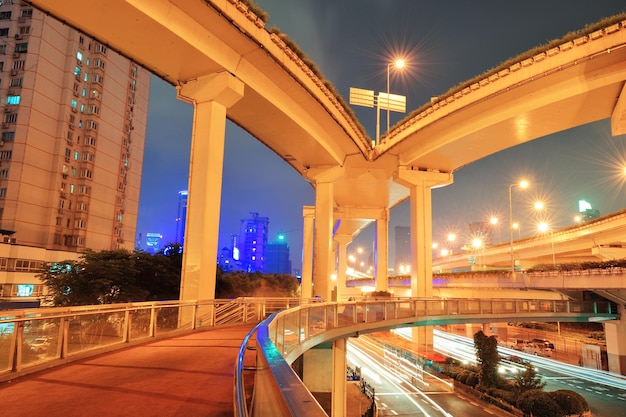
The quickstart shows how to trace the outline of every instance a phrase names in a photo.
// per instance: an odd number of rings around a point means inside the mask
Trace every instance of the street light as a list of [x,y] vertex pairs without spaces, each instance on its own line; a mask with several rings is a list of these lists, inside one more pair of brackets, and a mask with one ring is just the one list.
[[483,261],[482,265],[484,270],[486,268],[485,251],[485,244],[483,240],[483,239],[477,237],[472,240],[472,246],[476,249],[480,249],[482,246],[482,253]]
[[529,181],[523,180],[519,183],[510,184],[508,188],[509,196],[509,222],[510,246],[511,268],[511,272],[514,273],[515,271],[515,264],[513,250],[513,222],[512,199],[512,187],[518,186],[524,189],[529,186]]
[[491,216],[490,219],[490,223],[492,226],[492,230],[494,225],[495,227],[497,224],[498,230],[498,244],[500,244],[500,228],[498,218],[494,216]]
[[513,229],[518,231],[518,239],[522,238],[521,237],[521,226],[518,222],[514,222],[512,226]]
[[553,265],[556,265],[555,256],[554,240],[552,228],[545,222],[540,222],[538,225],[538,229],[541,233],[545,233],[549,231],[551,236],[551,241],[552,255]]
[[[392,65],[396,67],[397,69],[401,69],[404,67],[405,63],[404,59],[397,59],[396,61],[392,63],[388,63],[387,68],[387,99],[389,102],[390,98],[390,69]],[[388,101],[387,112],[387,132],[389,131],[390,125],[390,106]]]

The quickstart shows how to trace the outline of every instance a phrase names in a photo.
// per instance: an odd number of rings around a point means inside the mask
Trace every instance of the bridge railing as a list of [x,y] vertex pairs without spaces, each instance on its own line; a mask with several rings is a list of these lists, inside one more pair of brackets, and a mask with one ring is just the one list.
[[322,417],[326,414],[289,365],[307,350],[323,342],[361,332],[405,325],[465,322],[525,320],[550,321],[582,321],[615,319],[619,317],[613,303],[601,301],[538,300],[521,299],[391,299],[334,303],[312,303],[282,311],[267,319],[256,328],[257,359],[253,397],[249,407],[238,407],[246,396],[244,392],[242,360],[238,361],[235,385],[236,409],[234,414],[238,417],[260,417],[271,416],[282,417],[301,416]]
[[22,310],[0,311],[0,380],[10,379],[20,374],[34,371],[70,360],[120,348],[126,345],[146,342],[152,339],[168,337],[209,327],[222,326],[244,323],[258,323],[272,313],[301,303],[301,299],[273,298],[240,298],[233,300],[171,301],[32,309]]

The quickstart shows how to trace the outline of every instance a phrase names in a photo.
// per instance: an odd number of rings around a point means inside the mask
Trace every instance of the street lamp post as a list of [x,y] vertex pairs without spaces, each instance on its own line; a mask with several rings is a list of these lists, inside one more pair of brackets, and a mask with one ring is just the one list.
[[483,257],[482,269],[486,269],[485,249],[485,243],[483,239],[479,238],[474,238],[472,242],[472,246],[476,249],[478,249],[482,248],[482,259]]
[[556,265],[554,241],[553,230],[546,222],[543,222],[539,223],[538,228],[540,232],[544,233],[548,231],[550,232],[551,239],[551,243],[552,257],[553,265]]
[[405,62],[403,59],[399,59],[392,63],[388,63],[387,68],[387,98],[388,102],[387,109],[387,132],[389,131],[390,127],[390,102],[389,104],[390,96],[390,69],[393,64],[397,69],[400,69],[404,67]]
[[515,265],[513,249],[513,222],[512,199],[512,189],[514,186],[518,186],[521,188],[527,188],[529,185],[528,181],[523,180],[519,183],[510,184],[508,188],[509,196],[509,217],[510,251],[511,265],[511,269],[512,275],[515,271]]

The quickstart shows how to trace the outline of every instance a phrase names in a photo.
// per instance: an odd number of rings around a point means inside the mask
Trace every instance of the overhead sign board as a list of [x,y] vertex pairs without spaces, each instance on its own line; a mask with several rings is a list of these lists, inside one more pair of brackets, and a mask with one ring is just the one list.
[[367,107],[374,107],[375,103],[374,96],[374,90],[367,90],[355,88],[350,87],[350,94],[349,101],[351,105],[355,105]]
[[388,110],[396,112],[405,113],[406,111],[406,96],[391,94],[380,92],[378,98],[378,102],[380,110]]

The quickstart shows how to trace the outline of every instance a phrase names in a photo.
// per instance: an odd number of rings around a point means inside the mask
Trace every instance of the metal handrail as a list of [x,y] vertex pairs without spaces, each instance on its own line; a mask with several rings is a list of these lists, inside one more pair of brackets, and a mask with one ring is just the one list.
[[[290,417],[302,415],[323,416],[315,407],[316,401],[310,392],[306,389],[289,364],[309,349],[323,342],[361,333],[396,327],[453,323],[503,322],[528,319],[536,321],[581,321],[613,320],[620,318],[611,302],[563,300],[509,299],[470,299],[408,298],[358,301],[352,302],[307,304],[282,311],[257,325],[257,368],[261,363],[270,370],[257,371],[257,375],[271,373],[274,384],[255,384],[252,410],[254,416]],[[247,407],[235,410],[236,417],[248,417]],[[259,401],[262,405],[263,411],[257,412],[254,405]],[[313,407],[305,412],[303,407]],[[269,381],[266,375],[264,381]]]
[[248,417],[248,409],[246,401],[245,385],[243,380],[244,360],[245,351],[248,347],[249,339],[257,332],[259,327],[266,321],[272,318],[270,318],[258,323],[244,338],[240,347],[235,367],[234,382],[234,399],[235,417]]

